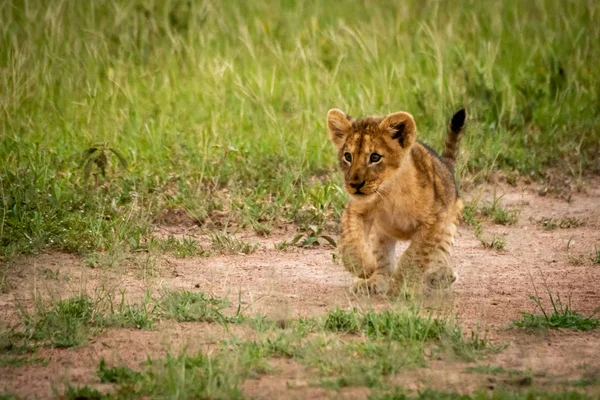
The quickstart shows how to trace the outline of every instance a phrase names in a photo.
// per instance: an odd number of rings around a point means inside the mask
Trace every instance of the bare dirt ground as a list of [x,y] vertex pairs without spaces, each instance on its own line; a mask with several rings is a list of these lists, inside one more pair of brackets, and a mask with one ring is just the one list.
[[[510,323],[520,317],[520,312],[540,313],[529,297],[537,293],[546,307],[550,308],[547,292],[559,293],[564,303],[569,302],[573,310],[589,316],[600,309],[600,265],[592,262],[591,257],[600,246],[600,179],[594,178],[580,191],[574,191],[568,199],[550,194],[542,196],[534,185],[514,186],[499,183],[495,190],[503,206],[520,210],[519,220],[515,225],[505,226],[484,222],[484,234],[497,234],[507,242],[503,250],[485,249],[469,227],[463,223],[456,239],[454,258],[459,279],[450,292],[426,294],[425,305],[431,308],[441,308],[456,314],[467,332],[471,329],[487,330],[489,339],[496,344],[508,344],[507,350],[490,356],[479,364],[531,371],[537,382],[546,388],[560,388],[581,378],[583,370],[600,375],[600,330],[585,332],[558,330],[534,333],[509,328]],[[235,301],[241,294],[246,314],[261,313],[273,318],[320,315],[335,307],[385,307],[390,301],[382,296],[370,298],[347,292],[353,278],[332,260],[335,249],[327,245],[306,249],[296,247],[283,251],[274,249],[274,244],[294,236],[293,227],[281,227],[267,238],[259,238],[251,234],[239,234],[243,240],[261,244],[254,254],[181,259],[160,255],[156,268],[150,271],[140,268],[90,269],[84,260],[74,255],[55,253],[23,258],[12,270],[9,293],[0,295],[0,318],[9,324],[17,318],[17,306],[31,307],[34,293],[63,298],[82,293],[91,293],[102,285],[109,289],[127,289],[128,300],[138,301],[147,289],[164,287],[224,295]],[[184,348],[205,349],[227,333],[218,325],[160,322],[154,330],[110,329],[92,339],[88,346],[75,349],[39,349],[37,356],[49,359],[48,364],[0,368],[0,391],[13,392],[23,397],[46,398],[65,383],[100,386],[94,372],[101,357],[137,368],[149,356],[158,356]],[[366,398],[369,391],[363,388],[345,389],[339,392],[311,386],[305,367],[288,360],[277,360],[277,373],[249,379],[244,386],[245,393],[256,398],[280,398],[284,391],[289,398]],[[467,362],[433,361],[429,367],[406,372],[393,379],[408,390],[428,387],[466,392],[479,388],[492,388],[498,384],[519,385],[523,382],[499,382],[499,377],[466,372]],[[540,221],[544,218],[564,219],[570,217],[583,221],[582,226],[545,230]],[[157,233],[202,237],[199,228],[188,225],[157,227]],[[494,187],[488,185],[475,188],[463,195],[467,199],[492,199]]]

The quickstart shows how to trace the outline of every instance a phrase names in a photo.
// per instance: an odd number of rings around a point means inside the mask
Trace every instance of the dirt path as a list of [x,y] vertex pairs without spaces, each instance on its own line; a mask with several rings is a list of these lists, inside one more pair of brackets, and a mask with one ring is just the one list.
[[[600,246],[600,180],[594,179],[582,193],[573,193],[568,202],[555,197],[538,195],[532,186],[518,188],[500,184],[496,189],[503,206],[520,210],[519,220],[515,225],[505,226],[483,223],[485,235],[496,234],[506,242],[504,250],[485,249],[468,225],[461,226],[456,242],[454,257],[459,278],[451,293],[428,293],[425,306],[455,312],[466,329],[488,330],[488,337],[495,343],[509,344],[508,349],[487,359],[484,363],[511,369],[530,370],[547,378],[550,386],[576,380],[582,375],[582,369],[600,372],[600,330],[584,333],[561,331],[534,334],[507,328],[510,322],[519,318],[521,312],[540,312],[529,297],[537,293],[546,307],[550,307],[547,292],[559,293],[564,303],[570,302],[571,309],[587,315],[600,311],[600,265],[592,262],[591,257]],[[389,300],[380,296],[369,298],[351,295],[347,289],[353,280],[333,259],[334,249],[327,245],[309,249],[293,248],[283,251],[274,249],[274,243],[293,237],[294,231],[284,227],[267,239],[246,236],[245,241],[260,241],[261,249],[249,255],[178,259],[171,257],[162,257],[160,273],[148,275],[138,269],[115,271],[88,268],[83,260],[67,254],[46,254],[21,260],[10,279],[11,292],[0,295],[0,319],[11,322],[17,315],[15,301],[26,307],[31,304],[33,292],[52,293],[63,298],[82,292],[89,293],[100,286],[125,289],[132,300],[141,298],[147,287],[198,290],[245,300],[246,314],[261,313],[276,318],[319,315],[334,307],[385,307]],[[79,384],[94,382],[94,371],[100,356],[136,366],[150,354],[160,354],[193,343],[198,349],[225,334],[219,327],[196,324],[161,324],[153,331],[111,329],[94,339],[89,346],[78,349],[41,349],[37,356],[50,358],[49,364],[0,368],[0,393],[4,390],[24,396],[47,396],[64,382]],[[279,366],[280,373],[250,380],[245,385],[246,393],[258,398],[271,398],[287,389],[291,397],[329,397],[332,393],[307,385],[302,367],[288,361]],[[434,382],[437,388],[464,391],[476,387],[495,386],[495,378],[485,375],[465,377],[464,368],[442,363],[433,368],[416,370],[398,377],[400,385],[415,389]],[[493,199],[493,187],[487,186],[475,189],[465,195],[466,199]],[[559,225],[569,217],[572,223],[550,230],[543,229],[542,218],[551,218]],[[197,235],[196,228],[161,228],[175,234]],[[358,389],[337,394],[364,399],[368,392]]]

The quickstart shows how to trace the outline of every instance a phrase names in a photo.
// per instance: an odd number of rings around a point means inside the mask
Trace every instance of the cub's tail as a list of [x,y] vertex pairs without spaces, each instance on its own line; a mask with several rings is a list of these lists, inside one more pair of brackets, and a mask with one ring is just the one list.
[[442,154],[442,159],[448,166],[453,173],[458,153],[458,145],[460,141],[462,131],[464,127],[466,118],[466,112],[464,108],[456,112],[449,122],[445,144],[445,148]]

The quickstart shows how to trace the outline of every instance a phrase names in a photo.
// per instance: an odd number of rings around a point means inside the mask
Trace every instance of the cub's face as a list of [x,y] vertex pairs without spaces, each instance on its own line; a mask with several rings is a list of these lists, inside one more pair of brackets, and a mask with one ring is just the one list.
[[416,128],[414,120],[410,114],[403,112],[394,113],[383,118],[373,117],[354,119],[337,109],[333,109],[328,112],[327,118],[329,135],[338,152],[339,163],[344,174],[344,185],[347,192],[357,199],[365,199],[376,193],[391,177],[399,168],[405,156],[414,142]]

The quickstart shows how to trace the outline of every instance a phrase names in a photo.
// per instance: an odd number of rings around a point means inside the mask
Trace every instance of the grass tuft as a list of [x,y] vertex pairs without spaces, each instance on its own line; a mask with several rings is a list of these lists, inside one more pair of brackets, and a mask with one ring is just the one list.
[[97,375],[101,383],[111,383],[128,384],[132,384],[141,378],[141,374],[129,368],[124,366],[114,367],[107,367],[103,357],[100,361],[97,371]]
[[[6,354],[0,354],[0,368],[12,367],[15,368],[21,367],[27,365],[47,365],[50,360],[45,358],[38,357],[34,355],[30,356],[23,356],[23,357]],[[5,350],[10,350],[5,348],[0,344],[0,349]]]
[[584,221],[578,218],[572,217],[568,217],[556,219],[554,218],[542,217],[538,222],[544,230],[553,230],[558,228],[562,229],[566,229],[577,228],[584,225],[585,223]]
[[600,326],[600,320],[591,316],[587,317],[571,310],[570,305],[563,305],[559,295],[555,298],[550,292],[548,293],[552,308],[551,312],[547,312],[538,297],[532,296],[529,297],[537,306],[542,314],[521,313],[522,319],[514,322],[513,326],[529,330],[552,329],[567,329],[583,331],[590,331]]
[[256,244],[252,245],[241,240],[234,236],[224,232],[215,232],[211,234],[212,245],[212,249],[218,253],[227,254],[250,254],[256,251],[258,247]]
[[96,311],[95,304],[89,296],[82,295],[55,303],[48,309],[38,302],[36,313],[32,313],[22,310],[22,317],[24,324],[24,332],[19,334],[26,340],[46,346],[60,348],[78,346],[86,343],[90,327],[103,325],[101,317]]
[[496,191],[494,187],[493,200],[482,206],[480,211],[482,215],[489,218],[493,223],[501,225],[512,225],[518,223],[519,214],[519,210],[511,210],[504,208],[500,205],[500,201],[503,196],[496,196]]
[[74,387],[69,385],[65,391],[62,397],[66,400],[83,400],[81,399],[90,400],[102,400],[115,399],[112,395],[99,392],[97,389],[91,388],[88,386],[78,386]]
[[214,322],[223,323],[231,319],[223,315],[222,310],[231,304],[227,300],[209,295],[202,292],[195,292],[171,290],[164,290],[159,302],[159,306],[161,314],[164,318],[171,319],[178,321]]
[[470,338],[465,338],[460,327],[453,321],[446,318],[442,319],[419,315],[418,311],[412,309],[400,310],[385,310],[379,313],[371,310],[360,314],[357,309],[349,310],[336,309],[329,312],[325,318],[323,328],[327,331],[342,333],[362,334],[373,340],[396,341],[407,344],[414,343],[423,344],[429,342],[437,342],[440,346],[449,348],[456,356],[468,360],[474,360],[480,355],[486,352],[495,352],[502,349],[490,344],[485,337],[480,337],[477,332],[471,332]]
[[590,258],[591,262],[595,264],[600,264],[600,249],[595,249],[595,251]]
[[179,239],[171,235],[165,239],[153,237],[149,240],[145,247],[149,249],[154,249],[161,252],[167,252],[173,254],[176,258],[197,257],[205,257],[209,255],[209,252],[201,247],[194,239],[184,236]]
[[159,398],[192,398],[239,399],[244,398],[238,386],[243,375],[239,372],[243,367],[235,363],[235,358],[217,357],[211,357],[200,353],[190,354],[183,352],[177,356],[167,355],[165,359],[149,359],[143,371],[134,371],[126,367],[107,367],[102,359],[98,368],[98,375],[102,381],[116,384],[115,398],[142,398],[146,397]]

